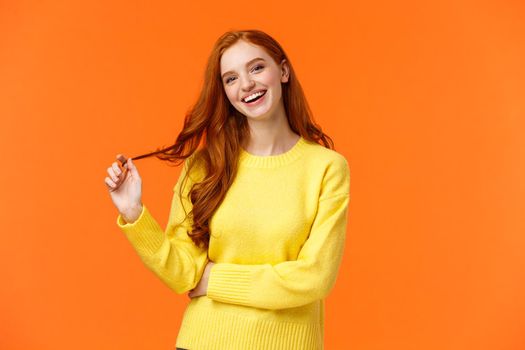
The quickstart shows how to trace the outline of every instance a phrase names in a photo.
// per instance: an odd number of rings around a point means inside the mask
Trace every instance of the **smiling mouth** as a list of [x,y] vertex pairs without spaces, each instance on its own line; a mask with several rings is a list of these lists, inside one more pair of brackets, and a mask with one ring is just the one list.
[[258,100],[263,97],[266,93],[266,90],[262,91],[262,94],[261,94],[255,98],[247,102],[243,99],[242,102],[248,104],[252,103]]

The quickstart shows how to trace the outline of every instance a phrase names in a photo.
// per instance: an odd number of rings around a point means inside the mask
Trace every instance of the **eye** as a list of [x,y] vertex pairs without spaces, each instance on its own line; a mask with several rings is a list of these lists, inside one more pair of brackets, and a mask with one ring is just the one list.
[[[253,68],[253,71],[259,71],[264,68],[264,65],[259,65],[261,64],[257,65]],[[230,77],[226,79],[225,82],[227,84],[235,77]],[[260,69],[257,69],[258,68]]]

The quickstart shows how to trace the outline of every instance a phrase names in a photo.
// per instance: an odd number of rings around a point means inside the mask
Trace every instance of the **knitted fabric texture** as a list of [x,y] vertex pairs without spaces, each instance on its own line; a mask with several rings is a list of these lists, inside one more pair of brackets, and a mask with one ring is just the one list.
[[[216,264],[210,270],[207,294],[190,300],[185,310],[175,346],[192,350],[283,349],[318,350],[324,347],[324,329],[325,299],[334,287],[344,251],[350,193],[350,170],[345,156],[301,137],[293,147],[285,153],[269,156],[257,156],[241,150],[237,175],[226,196],[209,221],[211,238],[208,250],[198,248],[187,235],[192,223],[190,215],[186,220],[183,205],[187,212],[192,209],[188,194],[192,184],[201,180],[205,175],[204,167],[197,165],[192,168],[188,180],[183,184],[182,179],[193,156],[186,159],[174,191],[167,227],[163,230],[144,204],[138,220],[127,224],[119,214],[117,223],[147,268],[177,294],[187,293],[197,285],[209,260]],[[182,185],[183,190],[181,199],[178,194]]]

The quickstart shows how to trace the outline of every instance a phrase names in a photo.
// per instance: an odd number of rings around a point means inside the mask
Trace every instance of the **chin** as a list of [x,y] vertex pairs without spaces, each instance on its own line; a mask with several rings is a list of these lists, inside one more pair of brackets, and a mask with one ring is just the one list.
[[242,114],[246,116],[247,118],[258,119],[264,118],[270,114],[269,111],[269,110],[266,111],[254,113],[243,112]]
[[249,118],[263,118],[272,114],[272,111],[276,108],[271,108],[274,106],[271,106],[267,107],[263,110],[252,111],[244,109],[240,110],[241,114]]

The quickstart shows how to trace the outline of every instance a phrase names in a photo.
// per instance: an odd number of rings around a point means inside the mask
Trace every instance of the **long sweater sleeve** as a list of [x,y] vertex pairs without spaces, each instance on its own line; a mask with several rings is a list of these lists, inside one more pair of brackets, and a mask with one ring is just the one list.
[[191,229],[192,221],[190,216],[185,219],[186,213],[193,209],[188,196],[189,191],[194,181],[191,175],[185,182],[181,200],[179,193],[183,178],[187,171],[188,159],[186,159],[177,183],[173,189],[174,193],[172,200],[168,223],[164,231],[148,210],[147,206],[143,204],[143,209],[138,219],[132,223],[126,223],[119,213],[117,220],[117,224],[124,233],[138,254],[145,266],[158,276],[170,289],[179,294],[186,292],[194,288],[200,280],[208,260],[207,250],[197,247],[187,234]]
[[340,157],[342,161],[327,170],[323,182],[323,186],[319,197],[317,212],[309,235],[301,249],[296,260],[278,263],[274,265],[268,264],[249,265],[229,263],[217,263],[211,268],[208,284],[207,296],[217,301],[266,309],[281,309],[301,306],[326,297],[334,286],[344,251],[347,221],[347,210],[349,202],[350,174],[347,161]]

